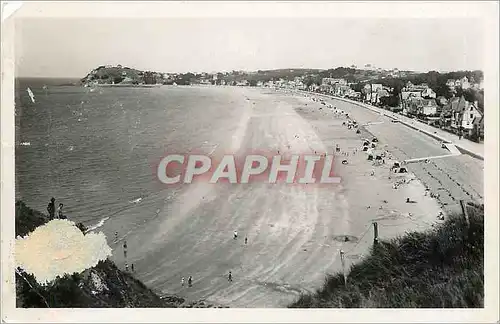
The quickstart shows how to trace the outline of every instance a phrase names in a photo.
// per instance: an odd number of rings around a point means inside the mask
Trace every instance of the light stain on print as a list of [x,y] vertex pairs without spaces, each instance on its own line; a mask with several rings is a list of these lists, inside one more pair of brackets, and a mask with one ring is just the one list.
[[104,260],[111,255],[111,249],[108,245],[105,236],[102,232],[83,234],[80,229],[75,226],[75,223],[67,220],[57,219],[49,222],[44,225],[37,228],[25,237],[17,237],[15,246],[16,266],[33,275],[39,283],[44,284],[66,274],[79,273],[87,269],[96,265],[99,261]]

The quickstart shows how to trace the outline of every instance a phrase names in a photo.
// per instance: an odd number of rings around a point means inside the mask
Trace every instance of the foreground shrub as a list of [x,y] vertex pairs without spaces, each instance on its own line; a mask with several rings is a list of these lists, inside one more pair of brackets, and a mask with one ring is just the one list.
[[383,308],[452,308],[483,307],[484,293],[484,210],[477,207],[469,208],[469,226],[461,215],[453,215],[442,224],[424,233],[414,232],[389,241],[382,241],[370,250],[370,255],[359,263],[351,267],[346,285],[342,274],[328,276],[323,287],[313,294],[303,295],[289,307],[294,308],[314,308],[323,307],[346,308],[374,307]]

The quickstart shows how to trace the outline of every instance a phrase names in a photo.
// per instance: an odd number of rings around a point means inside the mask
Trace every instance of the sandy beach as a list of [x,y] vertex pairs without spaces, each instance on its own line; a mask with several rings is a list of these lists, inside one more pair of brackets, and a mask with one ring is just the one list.
[[[437,192],[437,187],[418,179],[419,166],[410,166],[408,173],[394,173],[389,169],[393,162],[405,156],[419,153],[403,152],[379,131],[393,128],[393,137],[400,137],[401,125],[393,125],[375,113],[366,111],[362,108],[331,100],[332,108],[303,96],[266,89],[232,88],[206,89],[202,91],[230,91],[233,99],[231,121],[226,128],[212,131],[220,141],[205,143],[206,151],[216,157],[229,152],[242,155],[252,150],[304,153],[320,153],[335,154],[334,173],[342,178],[341,184],[311,187],[258,183],[233,185],[196,183],[174,190],[165,200],[165,207],[157,216],[120,238],[118,243],[112,244],[114,259],[121,268],[124,264],[122,243],[126,238],[128,246],[127,262],[134,264],[137,276],[156,291],[166,294],[176,294],[189,299],[201,299],[234,307],[284,307],[297,298],[301,292],[312,291],[322,284],[326,274],[341,271],[340,249],[346,253],[346,268],[365,254],[373,242],[373,221],[378,223],[379,239],[388,239],[412,230],[425,230],[438,220],[443,204],[426,193],[426,186]],[[378,139],[376,152],[385,152],[385,164],[375,165],[362,150],[364,138],[371,140],[375,135]],[[341,109],[359,124],[360,133],[343,125],[347,120]],[[425,147],[435,148],[433,141],[414,131],[411,136],[422,138]],[[181,278],[193,277],[193,287],[181,286]],[[228,282],[227,275],[231,270],[234,281]],[[232,233],[236,230],[240,237],[234,241]],[[442,153],[442,148],[437,144],[436,150]],[[341,152],[335,152],[338,144]]]

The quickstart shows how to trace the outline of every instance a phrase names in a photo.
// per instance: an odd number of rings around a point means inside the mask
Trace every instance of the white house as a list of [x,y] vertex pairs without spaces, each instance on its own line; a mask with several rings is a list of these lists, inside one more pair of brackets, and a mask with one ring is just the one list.
[[435,115],[437,112],[437,105],[434,99],[424,99],[422,103],[421,111],[423,115],[430,116]]
[[460,87],[463,89],[467,89],[471,87],[471,86],[467,77],[464,76],[463,78],[459,80],[460,84]]
[[462,128],[468,130],[472,130],[474,126],[473,125],[474,119],[477,118],[481,118],[482,114],[479,110],[477,104],[477,102],[473,103],[468,104],[462,113],[461,124]]
[[381,84],[372,84],[371,87],[371,91],[375,93],[378,92],[378,91],[383,89],[383,85]]
[[322,84],[327,85],[335,85],[333,84],[347,85],[347,80],[340,78],[342,79],[334,78],[323,78],[322,80]]
[[130,77],[126,76],[122,81],[121,83],[126,84],[130,84],[134,83],[134,80]]
[[451,89],[455,88],[455,80],[452,79],[448,79],[446,83],[446,87],[447,86]]
[[316,91],[320,88],[317,84],[313,84],[309,87],[310,89],[310,91]]
[[383,85],[381,84],[371,84],[371,93],[368,100],[372,103],[378,103],[380,98],[379,97],[379,91],[380,93],[383,89]]
[[424,98],[430,98],[435,99],[436,97],[436,93],[430,88],[426,88],[426,89],[422,91],[421,96]]

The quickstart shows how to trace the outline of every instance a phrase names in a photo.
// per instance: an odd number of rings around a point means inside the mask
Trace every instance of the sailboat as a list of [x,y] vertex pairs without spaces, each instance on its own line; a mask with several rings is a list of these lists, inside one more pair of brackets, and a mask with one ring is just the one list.
[[35,97],[31,89],[28,87],[27,90],[28,93],[32,102],[35,103]]

